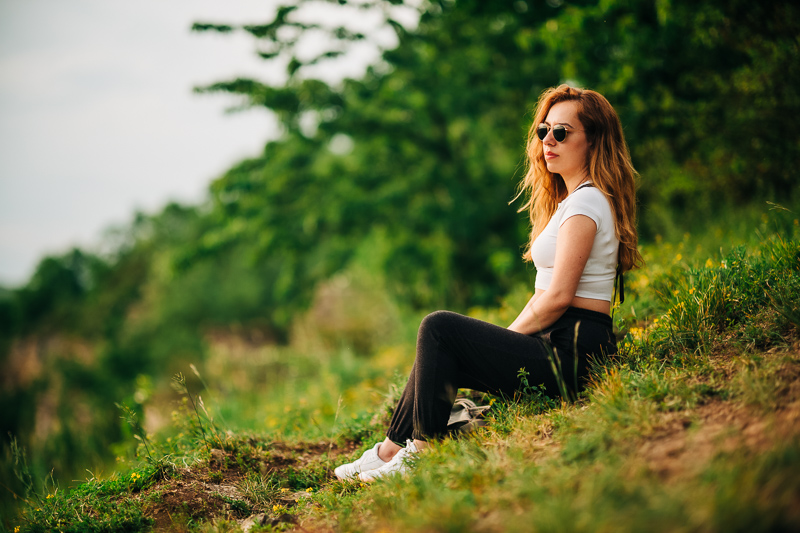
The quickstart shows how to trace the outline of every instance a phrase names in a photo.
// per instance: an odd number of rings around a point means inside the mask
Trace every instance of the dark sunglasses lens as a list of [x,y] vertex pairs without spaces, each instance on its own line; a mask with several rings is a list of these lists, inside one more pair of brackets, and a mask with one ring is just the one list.
[[[562,125],[557,125],[552,128],[553,134],[554,139],[558,142],[563,142],[567,136],[567,132],[566,128]],[[537,135],[539,139],[543,141],[547,135],[551,128],[545,124],[540,124],[537,128]]]
[[540,140],[544,140],[545,136],[546,137],[549,130],[548,126],[544,125],[545,124],[540,124],[537,128],[537,135]]

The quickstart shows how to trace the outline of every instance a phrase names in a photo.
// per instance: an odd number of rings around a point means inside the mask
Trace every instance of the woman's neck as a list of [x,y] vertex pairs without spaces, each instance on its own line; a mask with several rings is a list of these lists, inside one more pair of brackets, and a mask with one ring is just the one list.
[[578,187],[582,184],[586,182],[590,181],[587,174],[583,173],[581,174],[577,174],[568,178],[567,178],[562,175],[562,178],[567,189],[567,194],[571,194]]

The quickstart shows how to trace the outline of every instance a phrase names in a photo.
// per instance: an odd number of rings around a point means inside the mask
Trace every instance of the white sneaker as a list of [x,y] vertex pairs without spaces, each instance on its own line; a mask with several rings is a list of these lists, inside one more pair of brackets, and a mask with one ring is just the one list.
[[407,440],[406,447],[399,450],[389,462],[378,468],[366,471],[362,471],[359,475],[360,480],[366,482],[371,482],[382,477],[397,474],[405,475],[410,468],[410,464],[414,455],[419,451],[412,440]]
[[336,477],[341,480],[352,479],[358,476],[360,473],[379,468],[387,464],[378,455],[378,450],[381,444],[380,441],[372,448],[364,452],[359,459],[351,463],[341,465],[334,470]]

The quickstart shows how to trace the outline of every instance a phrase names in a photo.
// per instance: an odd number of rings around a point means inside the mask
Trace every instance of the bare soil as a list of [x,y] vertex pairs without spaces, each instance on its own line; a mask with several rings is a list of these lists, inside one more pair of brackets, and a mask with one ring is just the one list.
[[[773,390],[765,391],[768,405],[754,405],[745,398],[734,397],[726,400],[714,398],[691,410],[663,414],[663,420],[656,432],[640,443],[638,454],[646,463],[648,467],[666,481],[697,475],[717,454],[739,452],[753,456],[767,451],[778,444],[800,437],[800,354],[796,345],[789,351],[766,353],[767,357],[783,357],[790,356],[788,361],[772,369]],[[712,364],[727,380],[740,378],[742,370],[735,358],[728,353],[712,360]]]
[[[286,515],[270,518],[272,510],[256,508],[247,498],[240,486],[245,477],[253,471],[268,475],[279,476],[292,470],[299,470],[311,463],[319,463],[325,453],[331,459],[354,451],[358,444],[350,442],[342,446],[323,442],[311,443],[289,443],[277,442],[269,445],[263,453],[248,457],[245,461],[235,452],[212,449],[210,460],[179,470],[170,477],[160,481],[133,497],[144,501],[145,515],[155,520],[153,531],[164,532],[187,531],[187,523],[217,519],[236,520],[246,529],[253,524],[277,523],[283,521],[291,522],[293,517]],[[285,506],[294,505],[300,496],[288,492],[278,501]]]

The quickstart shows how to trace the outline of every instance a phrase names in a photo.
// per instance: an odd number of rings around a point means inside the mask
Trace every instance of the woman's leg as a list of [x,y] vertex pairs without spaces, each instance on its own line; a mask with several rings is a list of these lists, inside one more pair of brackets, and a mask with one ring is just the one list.
[[[505,328],[447,311],[438,311],[424,318],[418,333],[417,354],[411,374],[393,416],[387,435],[388,439],[399,444],[410,438],[422,440],[443,435],[458,387],[511,396],[520,388],[519,370],[523,368],[529,373],[528,382],[532,385],[543,384],[548,395],[558,396],[558,384],[551,366],[551,347],[541,339],[513,332]],[[560,354],[562,361],[572,367],[573,360],[569,354]]]

